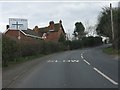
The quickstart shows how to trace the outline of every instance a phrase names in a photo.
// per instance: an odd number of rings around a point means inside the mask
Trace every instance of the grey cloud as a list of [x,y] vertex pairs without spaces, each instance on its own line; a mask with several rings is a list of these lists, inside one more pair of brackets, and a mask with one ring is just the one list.
[[[6,3],[1,3],[2,7],[1,6],[2,14],[2,18],[3,18],[2,22],[4,23],[8,23],[8,18],[11,17],[27,18],[29,22],[29,27],[32,28],[36,25],[40,26],[41,27],[45,25],[48,25],[48,23],[50,20],[54,20],[55,22],[59,22],[60,19],[63,20],[63,24],[65,28],[66,32],[67,31],[69,30],[72,34],[74,28],[74,24],[76,21],[80,21],[84,23],[85,25],[85,21],[88,20],[92,25],[96,24],[97,17],[103,6],[109,6],[109,2],[4,2]],[[117,3],[113,4],[116,5],[116,4]]]

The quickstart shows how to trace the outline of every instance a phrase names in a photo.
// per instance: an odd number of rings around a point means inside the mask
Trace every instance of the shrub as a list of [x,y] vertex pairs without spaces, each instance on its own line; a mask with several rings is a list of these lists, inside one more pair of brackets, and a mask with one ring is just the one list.
[[81,39],[83,40],[75,40],[71,41],[70,45],[70,49],[77,49],[87,47],[91,47],[99,45],[103,44],[102,43],[102,38],[100,37],[95,37],[91,36],[89,37],[85,37]]
[[3,40],[1,41],[3,41],[2,48],[3,49],[2,52],[3,66],[7,66],[8,64],[8,62],[13,61],[20,60],[16,58],[19,58],[24,57],[37,55],[42,54],[48,54],[61,51],[65,50],[66,46],[62,43],[58,42],[60,43],[54,42],[47,42],[40,40],[38,40],[38,43],[23,43],[25,42],[19,43],[5,36],[3,36]]
[[18,48],[17,43],[13,40],[9,38],[7,38],[7,37],[3,35],[2,40],[2,64],[3,66],[7,66],[8,62],[9,61],[13,61],[15,57],[16,58],[17,57],[17,53],[18,49],[16,48]]
[[72,50],[73,49],[77,49],[82,48],[82,41],[80,40],[75,40],[71,42],[70,45],[70,49]]

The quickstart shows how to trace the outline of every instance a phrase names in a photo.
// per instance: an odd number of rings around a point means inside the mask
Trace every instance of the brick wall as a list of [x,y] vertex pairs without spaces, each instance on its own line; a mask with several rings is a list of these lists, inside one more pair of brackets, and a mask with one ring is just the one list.
[[58,42],[58,41],[60,37],[61,33],[64,34],[61,28],[58,32],[50,32],[46,39],[44,40],[47,41],[51,41]]
[[30,44],[34,43],[33,44],[38,42],[39,41],[35,38],[26,36],[22,33],[20,32],[21,39],[20,40],[18,39],[19,33],[19,31],[17,30],[8,30],[5,34],[6,36],[12,39],[18,41],[16,42],[27,43],[32,43]]

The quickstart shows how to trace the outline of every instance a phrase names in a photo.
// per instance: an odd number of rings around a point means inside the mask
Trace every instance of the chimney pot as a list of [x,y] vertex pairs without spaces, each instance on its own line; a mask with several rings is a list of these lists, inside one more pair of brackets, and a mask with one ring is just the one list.
[[54,23],[54,21],[50,21],[49,24],[49,25],[53,25]]
[[10,28],[9,27],[9,25],[6,25],[6,29]]
[[60,20],[59,23],[62,24],[62,20]]
[[50,21],[49,24],[49,30],[54,30],[54,21]]

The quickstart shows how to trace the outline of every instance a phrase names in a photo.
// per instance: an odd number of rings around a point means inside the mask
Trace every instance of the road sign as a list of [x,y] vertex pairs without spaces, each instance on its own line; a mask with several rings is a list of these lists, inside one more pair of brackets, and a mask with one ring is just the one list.
[[17,30],[18,29],[23,30],[27,30],[28,27],[28,23],[27,19],[15,18],[9,18],[9,23],[10,29],[14,29]]

